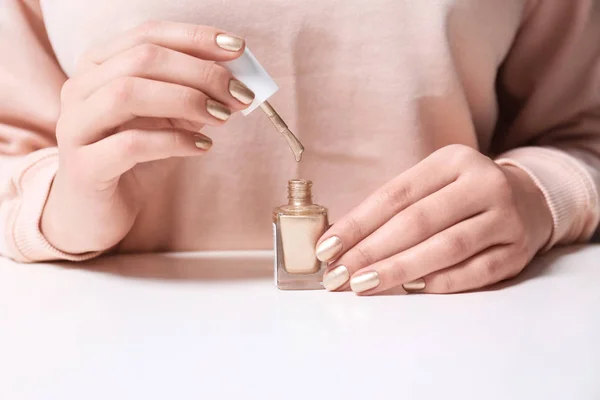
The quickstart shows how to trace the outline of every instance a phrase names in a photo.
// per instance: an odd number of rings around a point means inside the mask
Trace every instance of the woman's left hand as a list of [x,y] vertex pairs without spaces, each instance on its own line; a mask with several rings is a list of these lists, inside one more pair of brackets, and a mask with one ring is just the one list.
[[329,229],[316,246],[319,260],[331,262],[322,282],[327,290],[343,290],[349,287],[356,293],[370,295],[401,286],[408,292],[453,293],[481,288],[518,275],[535,255],[549,241],[553,227],[552,217],[543,195],[528,175],[516,167],[499,165],[472,148],[460,145],[453,145],[441,149],[385,185]]

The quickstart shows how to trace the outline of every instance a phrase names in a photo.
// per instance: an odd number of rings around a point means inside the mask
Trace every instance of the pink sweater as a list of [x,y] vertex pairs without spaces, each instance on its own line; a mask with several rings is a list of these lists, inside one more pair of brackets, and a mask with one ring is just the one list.
[[55,126],[59,113],[59,93],[80,55],[91,44],[152,18],[212,25],[242,36],[282,88],[271,100],[307,147],[304,161],[297,165],[285,144],[261,112],[234,116],[224,127],[205,131],[214,139],[213,149],[203,158],[170,160],[164,167],[172,177],[155,191],[117,251],[132,252],[168,250],[271,249],[270,209],[284,201],[286,181],[294,176],[313,180],[317,201],[328,207],[333,221],[354,207],[375,189],[442,146],[455,143],[471,146],[503,163],[511,163],[527,171],[543,191],[555,221],[550,246],[586,240],[595,232],[600,216],[600,2],[592,0],[368,0],[254,0],[102,0],[2,0],[0,4],[0,254],[22,261],[82,258],[53,248],[40,232],[39,221],[57,165]]

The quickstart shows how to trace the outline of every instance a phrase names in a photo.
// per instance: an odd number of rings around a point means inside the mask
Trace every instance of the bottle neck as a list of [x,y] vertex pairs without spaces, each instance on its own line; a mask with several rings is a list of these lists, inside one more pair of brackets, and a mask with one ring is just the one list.
[[290,180],[288,183],[288,204],[291,206],[307,206],[312,205],[312,182],[305,180],[301,180]]

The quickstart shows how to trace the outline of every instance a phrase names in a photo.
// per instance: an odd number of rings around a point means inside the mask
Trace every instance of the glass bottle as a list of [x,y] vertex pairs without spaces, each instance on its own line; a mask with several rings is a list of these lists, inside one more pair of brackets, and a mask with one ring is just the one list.
[[287,290],[301,290],[322,289],[322,277],[326,264],[316,259],[315,248],[318,240],[328,228],[328,216],[326,208],[312,203],[312,182],[305,180],[289,180],[288,185],[288,204],[280,206],[273,211],[275,258],[275,278],[278,289]]

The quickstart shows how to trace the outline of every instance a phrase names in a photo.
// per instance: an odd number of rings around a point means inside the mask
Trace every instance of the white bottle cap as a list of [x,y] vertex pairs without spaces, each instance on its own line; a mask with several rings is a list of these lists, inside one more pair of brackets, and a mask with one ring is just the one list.
[[233,76],[247,86],[255,94],[255,98],[252,104],[241,112],[245,116],[249,114],[266,101],[279,90],[278,86],[252,53],[248,47],[246,47],[244,53],[238,58],[234,60],[220,63],[224,67],[231,72]]

